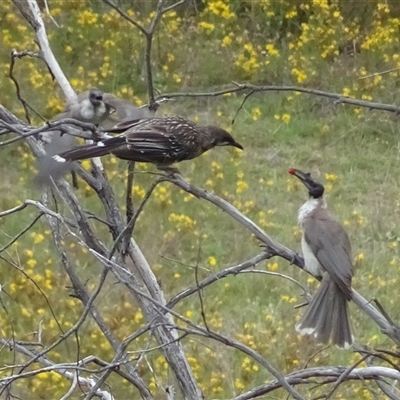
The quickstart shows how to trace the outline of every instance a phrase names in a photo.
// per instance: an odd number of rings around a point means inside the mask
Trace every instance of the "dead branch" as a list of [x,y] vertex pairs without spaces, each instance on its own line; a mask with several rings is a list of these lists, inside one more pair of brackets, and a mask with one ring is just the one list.
[[[176,92],[163,94],[155,97],[155,100],[165,99],[194,97],[217,97],[231,93],[246,92],[250,92],[250,95],[261,92],[295,92],[313,95],[315,96],[328,98],[334,101],[334,104],[347,104],[364,108],[371,110],[379,110],[400,114],[400,107],[393,105],[381,103],[346,97],[340,94],[325,91],[295,86],[259,86],[246,83],[239,83],[233,82],[234,86],[225,89],[207,92],[198,92],[182,93]],[[247,94],[246,100],[249,96]]]
[[267,259],[271,258],[273,256],[265,252],[263,252],[249,260],[238,265],[233,267],[229,267],[209,276],[203,280],[198,282],[198,284],[186,289],[172,297],[170,301],[165,306],[169,308],[173,308],[178,302],[196,292],[226,277],[231,275],[235,276],[246,269],[250,268]]
[[[344,367],[319,367],[315,368],[310,368],[303,370],[296,371],[287,375],[286,376],[286,381],[292,385],[299,385],[312,383],[315,384],[315,378],[324,378],[323,383],[324,384],[335,382],[348,369]],[[390,368],[377,366],[373,367],[357,368],[352,370],[349,374],[344,377],[344,381],[353,380],[374,380],[384,378],[395,380],[399,380],[400,376],[399,372]],[[273,391],[281,387],[280,383],[275,380],[267,384],[255,388],[232,399],[233,400],[247,400],[257,398]]]
[[23,106],[25,113],[26,120],[31,123],[29,112],[29,109],[36,113],[26,100],[22,97],[20,85],[19,85],[18,81],[14,75],[15,58],[19,58],[20,59],[26,56],[33,57],[42,59],[40,53],[29,51],[17,52],[14,48],[11,53],[11,57],[9,71],[9,78],[13,81],[16,91],[17,97]]
[[[286,380],[285,376],[280,373],[269,361],[262,357],[259,353],[247,346],[235,340],[219,334],[208,329],[202,327],[194,323],[191,320],[168,308],[165,305],[154,298],[139,290],[134,286],[127,281],[125,283],[135,292],[138,298],[147,300],[160,310],[164,311],[165,314],[169,314],[185,323],[194,329],[190,329],[180,326],[174,324],[174,325],[170,327],[188,333],[210,338],[231,347],[235,348],[254,359],[276,378],[287,392],[294,398],[298,400],[307,400],[294,389]],[[106,259],[107,263],[112,263],[112,261]]]
[[[256,236],[265,246],[266,250],[269,254],[278,256],[287,260],[293,264],[303,269],[304,264],[304,260],[295,253],[273,239],[268,235],[252,221],[243,214],[227,201],[203,189],[199,188],[183,179],[182,175],[176,174],[172,177],[168,177],[168,180],[187,192],[192,194],[199,198],[209,201],[228,214]],[[388,336],[398,345],[400,345],[400,335],[396,326],[394,326],[368,301],[353,289],[352,300],[381,328],[382,332]]]
[[151,54],[154,35],[158,27],[160,21],[163,15],[164,14],[174,9],[187,2],[189,0],[181,0],[169,6],[165,6],[166,0],[158,0],[154,16],[148,28],[146,28],[140,24],[126,13],[120,7],[110,0],[103,0],[103,2],[118,12],[122,18],[126,20],[138,29],[139,29],[145,38],[146,43],[145,52],[146,76],[149,103],[152,110],[156,110],[159,104],[155,101],[153,77],[152,62]]
[[[50,360],[47,356],[41,355],[39,356],[32,351],[16,343],[0,338],[0,343],[9,348],[28,357],[32,360],[39,362],[47,367],[52,371],[72,381],[75,379],[75,373],[69,371],[68,365],[60,365]],[[23,378],[25,376],[20,373],[0,380],[0,387],[3,390],[11,384],[14,380]],[[93,378],[89,379],[82,377],[78,377],[80,386],[91,389],[97,381]],[[109,392],[98,389],[95,395],[104,400],[113,400],[114,398]],[[40,369],[39,372],[35,371],[26,372],[29,376],[48,371],[44,369]],[[76,370],[76,365],[72,369]]]
[[76,95],[69,82],[59,65],[51,49],[48,39],[45,27],[38,4],[37,4],[36,0],[13,0],[14,3],[20,11],[23,16],[35,32],[38,41],[42,56],[48,67],[59,84],[68,100],[73,100],[76,96]]

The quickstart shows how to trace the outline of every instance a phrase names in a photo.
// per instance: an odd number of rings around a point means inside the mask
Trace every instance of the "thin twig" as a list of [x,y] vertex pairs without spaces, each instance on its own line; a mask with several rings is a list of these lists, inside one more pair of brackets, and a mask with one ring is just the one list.
[[231,124],[233,125],[235,122],[236,118],[240,111],[244,106],[244,105],[247,100],[254,92],[252,89],[250,92],[246,93],[246,94],[243,99],[240,105],[237,109],[233,119],[232,118]]
[[389,69],[381,72],[378,72],[363,76],[358,78],[358,80],[362,80],[370,78],[377,76],[381,76],[385,74],[386,74],[400,70],[400,67],[396,67],[396,68]]
[[135,161],[131,161],[128,165],[127,189],[126,196],[126,211],[127,223],[130,221],[133,216],[134,212],[132,193],[134,176],[135,165]]
[[172,308],[179,302],[185,298],[198,291],[222,279],[231,275],[236,276],[239,272],[252,267],[256,265],[262,261],[268,259],[272,257],[272,255],[262,252],[253,258],[238,265],[233,267],[230,267],[211,275],[199,282],[195,285],[191,287],[186,289],[172,297],[170,301],[165,305],[169,308]]
[[327,399],[329,399],[340,385],[342,384],[351,373],[353,371],[370,356],[368,355],[364,355],[364,356],[349,367],[340,375],[335,383],[332,387],[324,397]]
[[38,115],[36,112],[22,96],[20,86],[14,74],[15,59],[18,58],[20,59],[26,56],[43,59],[40,53],[29,51],[17,52],[14,48],[11,52],[10,58],[9,77],[13,81],[16,91],[17,97],[21,103],[24,109],[26,119],[29,124],[31,123],[31,119],[29,114],[29,110],[33,111]]
[[117,249],[119,244],[121,243],[124,238],[129,238],[125,245],[122,252],[126,254],[127,248],[129,245],[129,239],[131,236],[137,220],[154,190],[158,184],[165,181],[165,177],[162,177],[153,182],[153,183],[147,192],[137,210],[130,220],[125,228],[121,232],[117,237],[114,242],[113,246],[109,254],[108,258],[111,259],[115,253]]
[[198,250],[196,266],[195,271],[195,282],[197,290],[199,300],[200,304],[200,311],[203,322],[205,327],[208,331],[210,330],[207,321],[206,316],[204,303],[203,299],[202,290],[199,286],[198,267],[200,259],[201,247],[199,242]]
[[22,236],[32,228],[36,223],[44,214],[42,211],[41,213],[36,216],[33,221],[15,236],[5,245],[1,248],[0,249],[0,254],[4,251],[6,250],[13,244]]
[[127,14],[119,7],[115,4],[109,0],[103,0],[103,2],[111,7],[115,10],[125,19],[141,31],[144,36],[147,37],[148,33],[146,29],[135,20],[132,18]]

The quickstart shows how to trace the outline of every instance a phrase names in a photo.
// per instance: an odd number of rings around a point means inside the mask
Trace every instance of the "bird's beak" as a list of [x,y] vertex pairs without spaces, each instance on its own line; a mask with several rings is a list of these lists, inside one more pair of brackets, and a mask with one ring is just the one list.
[[237,142],[235,140],[235,142],[231,144],[233,146],[238,148],[242,150],[244,150],[243,146]]
[[316,182],[311,178],[310,173],[305,173],[299,170],[292,168],[291,167],[288,171],[290,174],[296,176],[306,187],[309,191],[312,190],[315,185]]

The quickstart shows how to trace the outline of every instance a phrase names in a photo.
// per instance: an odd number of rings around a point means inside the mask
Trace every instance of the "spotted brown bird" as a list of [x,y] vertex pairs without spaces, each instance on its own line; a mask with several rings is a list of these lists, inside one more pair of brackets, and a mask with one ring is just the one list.
[[305,263],[305,270],[309,272],[314,276],[322,279],[319,287],[299,322],[296,326],[296,330],[302,335],[306,334],[311,335],[319,342],[328,342],[330,338],[333,343],[341,347],[347,348],[351,346],[353,341],[348,313],[348,303],[352,297],[351,283],[353,275],[353,270],[350,240],[344,228],[328,210],[323,196],[324,192],[324,186],[312,179],[310,174],[291,168],[289,173],[299,178],[308,190],[310,197],[299,210],[298,221],[303,230],[301,245]]
[[111,154],[125,160],[154,163],[161,169],[165,169],[174,163],[195,158],[215,146],[232,146],[244,149],[228,132],[221,128],[213,126],[204,126],[198,125],[191,121],[179,116],[166,116],[164,117],[153,118],[124,122],[119,124],[114,128],[106,131],[112,133],[122,133],[118,136],[105,139],[93,144],[86,144],[54,156],[55,161],[64,162],[80,160]]
[[[71,100],[66,103],[64,110],[60,113],[53,117],[51,121],[59,121],[66,118],[69,118],[96,125],[105,130],[124,120],[130,120],[153,117],[159,104],[154,104],[153,107],[146,106],[142,107],[137,107],[125,100],[117,97],[109,93],[103,93],[100,89],[92,88],[80,93]],[[59,131],[52,131],[39,134],[47,154],[39,160],[36,182],[42,185],[46,185],[51,184],[51,178],[56,180],[67,173],[71,169],[71,165],[63,163],[56,162],[53,157],[54,155],[72,150],[76,145],[76,137],[67,134],[61,135]],[[75,175],[72,170],[73,178]]]

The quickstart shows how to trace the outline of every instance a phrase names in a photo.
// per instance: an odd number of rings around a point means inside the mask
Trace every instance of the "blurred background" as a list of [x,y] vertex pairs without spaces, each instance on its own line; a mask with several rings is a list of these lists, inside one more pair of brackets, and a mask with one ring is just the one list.
[[[193,183],[227,199],[279,242],[299,251],[301,233],[297,225],[297,210],[308,196],[303,186],[286,172],[290,166],[309,171],[325,185],[329,207],[344,224],[352,240],[355,269],[354,287],[367,299],[378,298],[393,319],[399,321],[398,293],[400,268],[399,238],[400,201],[398,116],[387,113],[336,103],[328,99],[289,91],[269,91],[252,95],[235,117],[245,95],[230,94],[214,98],[180,98],[162,105],[158,114],[179,114],[201,123],[211,123],[227,129],[245,147],[245,151],[223,148],[212,150],[197,159],[179,164],[182,175]],[[233,86],[232,81],[259,85],[298,86],[332,92],[360,99],[393,104],[399,104],[400,64],[400,2],[376,2],[307,0],[303,1],[269,1],[211,0],[189,2],[165,14],[154,37],[152,56],[154,83],[157,94],[172,92],[211,92]],[[195,266],[199,266],[200,278],[251,258],[260,251],[258,242],[244,228],[216,208],[166,183],[158,186],[137,223],[134,234],[164,289],[167,299],[195,282]],[[312,339],[299,337],[293,328],[303,311],[293,307],[303,301],[301,289],[281,278],[249,273],[222,280],[204,290],[204,306],[209,326],[256,349],[284,374],[305,366],[350,365],[362,357],[330,347],[313,356],[320,347]],[[59,63],[77,93],[95,86],[139,105],[148,103],[144,57],[145,39],[138,29],[100,0],[47,1],[56,26],[43,8],[50,44]],[[2,336],[32,341],[39,324],[43,320],[43,342],[49,345],[61,334],[44,296],[44,292],[63,330],[73,326],[83,309],[79,301],[69,296],[69,283],[56,255],[46,223],[40,221],[8,250],[0,261],[0,283],[10,296],[1,296],[0,329]],[[260,366],[245,356],[212,341],[183,339],[191,366],[207,399],[227,399],[271,379]],[[24,113],[9,75],[11,49],[38,51],[33,32],[10,1],[0,2],[0,103],[24,120]],[[28,198],[38,199],[41,191],[31,183],[36,171],[35,161],[25,143],[0,148],[1,211],[11,208]],[[43,62],[32,57],[16,61],[14,72],[24,96],[37,113],[32,122],[39,124],[63,110],[65,99]],[[122,340],[146,322],[130,296],[111,277],[96,303],[115,335]],[[60,398],[71,384],[54,373],[45,373],[16,382],[13,387],[18,396],[32,400]],[[151,369],[143,362],[138,369],[157,398],[163,398],[161,387],[174,382],[162,354],[154,350],[147,357]],[[361,311],[350,305],[355,338],[361,344],[394,350],[394,346]],[[77,270],[90,289],[95,287],[102,267],[72,237],[63,238]],[[80,357],[92,354],[110,361],[114,352],[94,323],[88,320],[79,331]],[[29,209],[0,220],[0,246],[4,245],[33,219],[37,211]],[[111,183],[124,209],[127,164],[111,156],[103,159]],[[156,1],[121,1],[116,3],[132,18],[145,27],[149,25],[156,9]],[[277,258],[259,265],[259,269],[287,274],[314,290],[318,283],[287,262]],[[334,399],[373,399],[374,384],[352,382],[339,387]],[[147,173],[156,170],[152,165],[139,165],[132,193],[137,207],[155,177]],[[101,205],[89,186],[81,182],[77,193],[85,209],[102,216]],[[177,311],[201,324],[199,297],[194,295],[175,306]],[[77,341],[71,338],[48,354],[56,361],[75,361]],[[116,398],[135,398],[136,390],[124,382],[113,385],[113,377],[109,381]],[[97,223],[96,230],[106,245],[113,246],[107,228]],[[312,386],[301,388],[307,397],[318,396],[326,389]],[[150,339],[145,335],[132,344],[130,350],[140,350]],[[4,363],[12,363],[12,354],[2,352]],[[285,398],[284,392],[275,392],[273,398]]]

